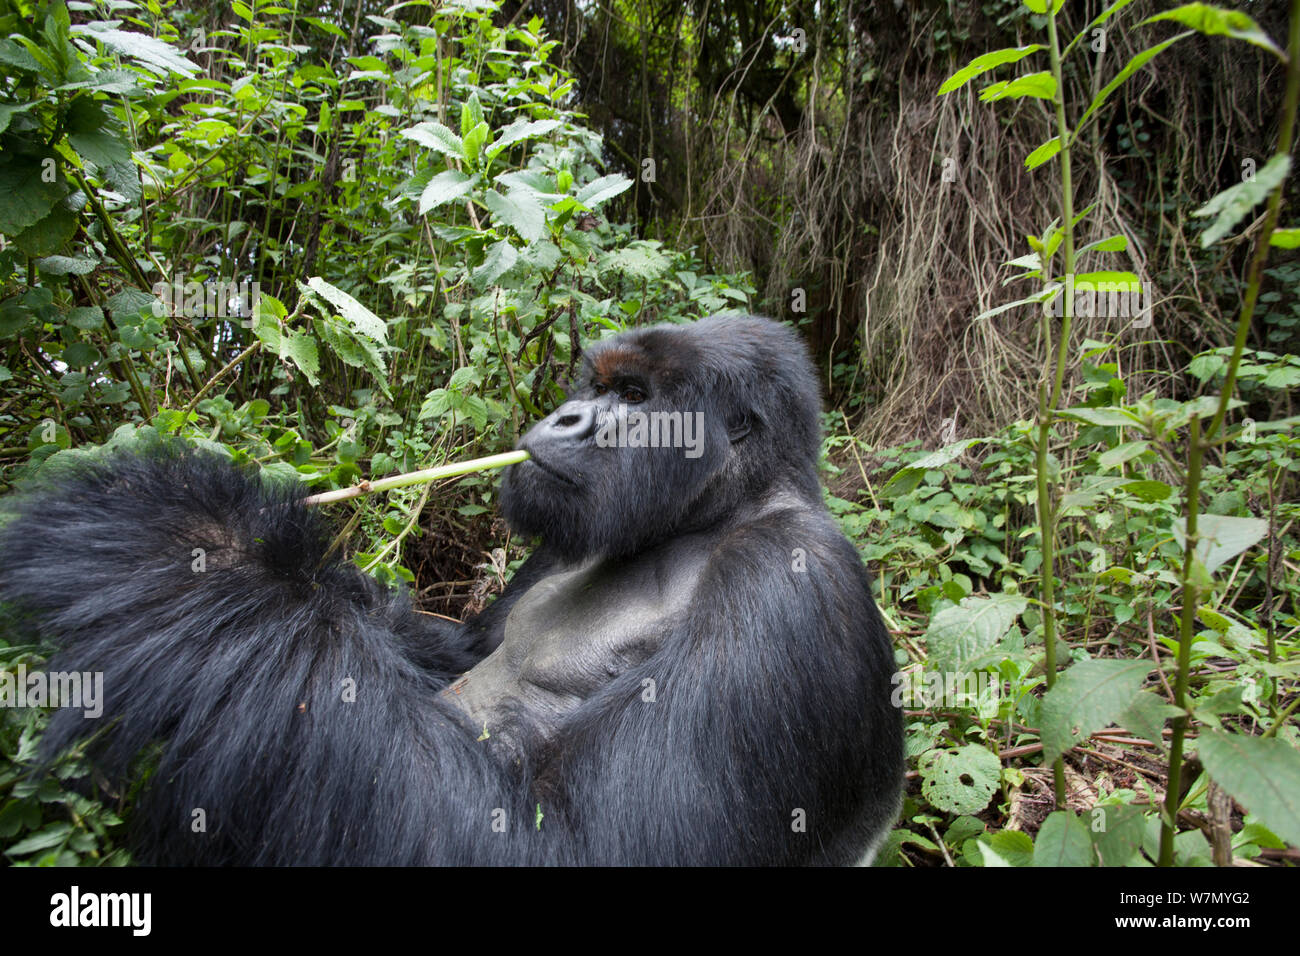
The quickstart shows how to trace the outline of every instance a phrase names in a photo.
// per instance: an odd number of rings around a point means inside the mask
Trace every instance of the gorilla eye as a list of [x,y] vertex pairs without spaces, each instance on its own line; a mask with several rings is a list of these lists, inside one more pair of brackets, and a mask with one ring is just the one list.
[[622,399],[629,404],[637,404],[646,400],[647,396],[643,390],[634,386],[625,389],[622,394]]
[[605,394],[609,391],[608,386],[602,383],[596,382],[593,386],[594,393],[598,396],[601,396]]

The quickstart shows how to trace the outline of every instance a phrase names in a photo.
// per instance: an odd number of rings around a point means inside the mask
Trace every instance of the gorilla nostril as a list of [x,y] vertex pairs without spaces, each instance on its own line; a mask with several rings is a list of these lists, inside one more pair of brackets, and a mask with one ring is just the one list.
[[595,410],[591,405],[570,403],[555,411],[549,432],[554,436],[578,440],[588,437],[595,429]]

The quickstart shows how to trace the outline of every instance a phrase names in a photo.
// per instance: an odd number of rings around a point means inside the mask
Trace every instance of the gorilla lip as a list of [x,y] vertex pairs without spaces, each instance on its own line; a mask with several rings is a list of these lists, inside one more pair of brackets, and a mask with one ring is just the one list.
[[532,450],[524,448],[525,451],[529,451],[530,458],[512,467],[521,467],[526,464],[531,463],[535,465],[547,474],[560,481],[575,488],[578,487],[577,483],[560,471],[538,457]]

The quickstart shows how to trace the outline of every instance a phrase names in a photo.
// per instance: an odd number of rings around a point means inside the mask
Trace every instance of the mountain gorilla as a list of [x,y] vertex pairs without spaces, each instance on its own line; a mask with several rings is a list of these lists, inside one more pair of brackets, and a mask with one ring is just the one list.
[[106,457],[13,502],[18,515],[0,534],[0,597],[22,608],[21,628],[57,643],[51,671],[103,672],[103,719],[87,722],[79,709],[57,710],[44,737],[48,754],[88,736],[91,761],[116,788],[136,784],[131,836],[139,860],[161,864],[848,864],[872,853],[899,809],[902,767],[900,714],[890,703],[892,654],[859,556],[825,511],[818,482],[819,402],[813,368],[794,333],[765,319],[713,317],[694,324],[633,330],[590,348],[570,399],[523,437],[532,458],[505,474],[501,505],[514,530],[543,540],[494,605],[462,626],[425,616],[330,551],[327,528],[290,487],[271,487],[215,456],[171,447]]

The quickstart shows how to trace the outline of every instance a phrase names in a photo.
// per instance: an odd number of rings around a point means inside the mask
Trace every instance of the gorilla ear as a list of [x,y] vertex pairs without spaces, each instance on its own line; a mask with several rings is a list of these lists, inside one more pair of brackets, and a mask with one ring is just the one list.
[[738,442],[751,432],[752,424],[749,412],[736,412],[728,417],[727,426],[729,439],[733,445]]

